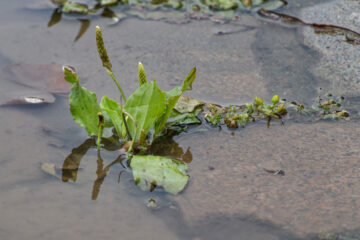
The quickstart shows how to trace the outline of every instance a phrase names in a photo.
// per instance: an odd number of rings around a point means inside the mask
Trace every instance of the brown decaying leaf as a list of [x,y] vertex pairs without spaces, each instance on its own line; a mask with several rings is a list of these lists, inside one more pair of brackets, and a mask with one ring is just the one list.
[[45,90],[55,94],[68,93],[71,88],[71,84],[64,80],[64,74],[61,65],[55,63],[47,64],[29,64],[19,63],[17,64],[12,64],[5,66],[3,70],[4,78],[8,79],[27,86],[37,89]]
[[298,18],[288,15],[277,13],[273,11],[269,11],[264,9],[260,9],[259,11],[258,9],[258,14],[263,17],[273,20],[278,21],[282,23],[294,25],[299,25],[308,26],[313,28],[315,33],[318,34],[325,34],[337,36],[345,36],[345,41],[352,44],[359,45],[360,45],[360,33],[344,27],[333,25],[313,23],[309,23],[305,22]]

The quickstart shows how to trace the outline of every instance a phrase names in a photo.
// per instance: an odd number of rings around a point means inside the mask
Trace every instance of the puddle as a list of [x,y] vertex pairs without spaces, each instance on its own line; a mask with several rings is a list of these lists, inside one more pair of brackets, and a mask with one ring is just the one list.
[[[3,138],[0,143],[0,196],[0,239],[61,239],[65,238],[88,239],[204,239],[316,239],[319,232],[358,232],[360,219],[358,211],[360,205],[358,124],[356,120],[335,122],[327,121],[309,123],[289,121],[282,125],[277,121],[269,128],[262,122],[234,131],[203,126],[193,127],[186,133],[163,139],[151,148],[154,153],[188,162],[190,179],[184,191],[177,196],[172,196],[157,188],[152,192],[143,192],[136,186],[130,171],[119,162],[114,162],[118,157],[118,152],[108,149],[101,152],[103,162],[99,161],[94,146],[90,147],[76,167],[76,180],[73,175],[64,182],[62,167],[69,154],[88,138],[86,132],[73,121],[68,109],[68,97],[55,95],[55,103],[36,106],[8,106],[0,108],[0,134]],[[3,34],[0,43],[0,69],[9,64],[20,63],[47,64],[53,62],[74,66],[79,74],[81,83],[99,96],[106,95],[115,99],[119,97],[111,79],[107,77],[98,57],[95,45],[95,25],[101,25],[115,74],[123,85],[128,96],[137,86],[137,64],[140,60],[144,65],[149,79],[155,78],[162,89],[168,90],[180,84],[192,67],[197,66],[197,78],[189,95],[202,100],[222,104],[241,104],[252,101],[255,95],[270,100],[275,93],[290,100],[309,105],[316,99],[318,87],[328,88],[329,80],[320,74],[315,74],[318,61],[323,61],[323,53],[304,43],[303,29],[286,26],[264,20],[253,14],[242,14],[237,21],[224,25],[205,20],[192,21],[186,24],[170,24],[163,21],[145,21],[135,18],[125,19],[115,26],[108,26],[108,20],[99,17],[91,19],[88,30],[74,43],[81,22],[66,17],[49,29],[47,25],[53,10],[30,11],[22,8],[23,1],[0,4],[0,30]],[[304,7],[317,5],[311,1],[289,1],[289,6],[279,11],[296,15]],[[60,169],[60,178],[48,175],[39,169],[42,162]],[[0,75],[1,87],[9,92],[21,89]],[[98,170],[112,164],[104,178]],[[155,208],[147,207],[151,198],[155,201]],[[351,101],[358,102],[357,94],[351,94]],[[82,149],[74,152],[80,154],[86,151]],[[272,173],[281,170],[284,174]]]

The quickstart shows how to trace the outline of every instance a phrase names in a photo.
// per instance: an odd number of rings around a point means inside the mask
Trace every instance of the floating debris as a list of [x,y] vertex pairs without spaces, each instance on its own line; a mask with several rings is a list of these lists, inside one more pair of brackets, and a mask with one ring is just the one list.
[[344,27],[333,25],[313,23],[308,23],[298,18],[289,15],[277,13],[276,12],[264,9],[257,10],[257,12],[260,16],[276,21],[286,24],[294,25],[298,25],[311,27],[314,29],[314,33],[319,34],[324,34],[338,36],[344,36],[346,42],[353,44],[360,44],[360,33],[354,31],[350,29]]
[[[43,93],[27,95],[26,94],[22,95],[18,95],[17,93],[11,94],[9,95],[15,95],[6,97],[7,98],[2,104],[0,101],[0,105],[11,105],[30,104],[38,104],[51,103],[55,102],[55,98],[52,94],[44,92]],[[32,92],[32,90],[29,91]],[[5,94],[8,95],[10,94]]]

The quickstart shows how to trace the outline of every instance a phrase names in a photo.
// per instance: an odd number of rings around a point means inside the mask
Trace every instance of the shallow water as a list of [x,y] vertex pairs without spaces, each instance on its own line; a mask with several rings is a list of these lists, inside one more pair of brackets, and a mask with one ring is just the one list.
[[[234,132],[203,126],[191,128],[189,133],[183,133],[171,139],[166,139],[152,150],[158,154],[188,161],[190,182],[180,196],[170,196],[158,190],[144,193],[135,185],[130,171],[119,164],[113,165],[101,185],[95,183],[98,160],[95,148],[91,148],[81,161],[76,182],[64,182],[41,171],[40,163],[52,163],[61,168],[72,150],[87,140],[86,132],[74,123],[69,113],[67,97],[57,96],[56,103],[39,106],[7,106],[0,109],[0,134],[2,138],[0,145],[0,239],[195,239],[311,239],[321,231],[338,232],[360,228],[359,153],[358,123],[354,121],[306,123],[285,122],[284,126],[276,122],[269,128],[262,122]],[[239,104],[251,101],[255,95],[269,100],[273,94],[310,105],[317,96],[317,89],[327,83],[323,78],[313,76],[312,70],[321,56],[303,44],[301,30],[269,22],[249,14],[241,15],[237,22],[223,25],[207,21],[193,21],[187,24],[171,24],[161,21],[145,21],[132,18],[110,27],[107,19],[93,18],[89,29],[77,42],[73,41],[80,26],[79,21],[67,17],[51,28],[46,27],[53,10],[36,11],[22,8],[33,1],[20,0],[0,3],[0,68],[10,63],[50,63],[69,64],[77,69],[81,81],[88,89],[95,90],[98,96],[107,95],[114,98],[119,96],[101,65],[96,52],[94,26],[101,25],[115,72],[125,87],[127,95],[137,87],[137,61],[143,62],[149,77],[157,79],[159,86],[167,90],[179,84],[194,65],[198,68],[197,79],[188,95],[202,100],[224,104]],[[312,1],[289,1],[288,13],[296,14],[301,7],[313,5]],[[117,159],[118,153],[104,150],[102,154],[104,167]],[[0,76],[1,88],[14,92],[19,86]],[[264,168],[285,170],[285,176],[275,176],[265,172]],[[152,198],[157,202],[157,209],[147,209],[147,202]],[[183,157],[189,148],[192,157]],[[220,31],[230,34],[215,35]]]

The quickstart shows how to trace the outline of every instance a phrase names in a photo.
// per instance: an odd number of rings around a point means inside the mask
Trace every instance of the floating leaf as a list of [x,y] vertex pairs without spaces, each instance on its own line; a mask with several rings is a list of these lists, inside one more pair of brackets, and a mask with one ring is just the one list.
[[52,93],[68,93],[71,88],[71,84],[67,83],[64,79],[64,74],[61,65],[55,63],[47,64],[26,64],[20,63],[18,64],[12,64],[5,66],[3,70],[4,78],[7,79],[12,80],[16,82],[33,88],[46,90]]
[[133,176],[136,183],[142,190],[153,190],[157,186],[162,186],[166,192],[176,195],[177,194],[184,189],[188,181],[189,177],[186,173],[187,169],[187,165],[180,161],[174,160],[168,158],[156,156],[141,156],[137,155],[132,158],[130,165],[133,171]]
[[194,111],[195,109],[196,108],[205,104],[205,103],[197,99],[186,96],[181,96],[175,106],[175,108],[178,112],[183,113],[189,113]]

